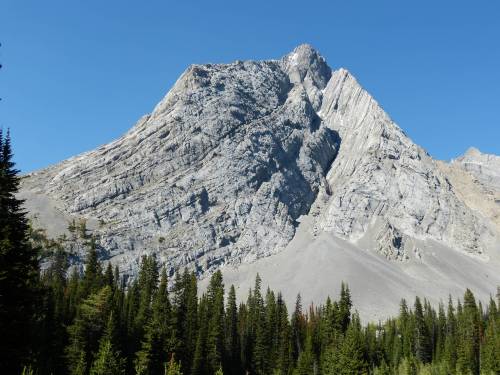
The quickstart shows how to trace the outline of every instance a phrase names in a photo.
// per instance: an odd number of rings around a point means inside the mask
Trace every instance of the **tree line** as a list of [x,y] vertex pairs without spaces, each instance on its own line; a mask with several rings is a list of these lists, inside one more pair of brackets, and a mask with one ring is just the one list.
[[335,300],[329,298],[321,305],[303,307],[299,294],[290,312],[281,294],[263,286],[258,274],[245,300],[237,301],[234,285],[227,288],[219,271],[212,274],[206,291],[200,292],[195,274],[187,270],[169,276],[154,256],[143,256],[136,280],[127,283],[112,264],[99,262],[95,241],[88,240],[88,251],[83,269],[69,266],[67,251],[63,247],[56,250],[47,269],[40,273],[38,249],[30,242],[30,232],[21,201],[15,197],[19,183],[18,173],[14,167],[9,135],[5,137],[0,134],[0,333],[0,374],[143,375],[196,375],[247,374],[251,375],[416,374],[500,374],[500,293],[485,306],[476,300],[472,292],[467,289],[462,300],[449,301],[434,308],[427,300],[417,297],[411,305],[402,299],[399,314],[383,322],[362,324],[357,312],[353,309],[349,287],[342,283],[340,294]]

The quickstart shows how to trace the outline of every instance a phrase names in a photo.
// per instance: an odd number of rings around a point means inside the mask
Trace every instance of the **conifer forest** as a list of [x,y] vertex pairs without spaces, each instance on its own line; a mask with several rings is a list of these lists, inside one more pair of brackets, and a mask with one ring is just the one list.
[[[257,274],[254,285],[244,300],[237,300],[234,286],[225,285],[220,271],[213,273],[206,291],[198,289],[196,273],[188,270],[169,273],[152,255],[143,257],[137,278],[126,281],[110,263],[100,262],[96,239],[87,235],[87,253],[83,267],[75,267],[63,245],[34,240],[36,232],[30,226],[20,200],[16,196],[20,178],[12,160],[11,140],[9,134],[0,136],[0,333],[0,374],[143,375],[182,374],[186,375],[241,374],[263,375],[404,374],[500,374],[500,294],[493,296],[487,304],[482,305],[468,288],[460,300],[449,299],[435,307],[423,297],[411,301],[401,300],[399,315],[382,322],[361,322],[352,301],[348,284],[342,284],[340,295],[328,299],[321,305],[303,306],[299,294],[291,310],[278,291],[269,290]],[[40,267],[42,256],[47,267]]]

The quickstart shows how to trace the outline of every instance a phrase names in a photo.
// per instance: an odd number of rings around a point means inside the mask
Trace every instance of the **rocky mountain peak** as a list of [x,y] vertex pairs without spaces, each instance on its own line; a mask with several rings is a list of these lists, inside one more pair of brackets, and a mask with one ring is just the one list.
[[469,173],[480,182],[491,189],[500,191],[500,156],[483,153],[478,148],[470,147],[463,156],[453,160],[452,164],[458,165]]
[[445,174],[425,151],[412,142],[347,70],[332,71],[322,56],[309,45],[301,45],[280,60],[240,61],[229,64],[191,65],[181,76],[152,113],[141,118],[131,130],[116,141],[23,178],[21,196],[26,199],[28,209],[41,225],[47,220],[53,233],[64,232],[69,221],[86,219],[98,238],[103,256],[118,264],[122,272],[134,275],[142,253],[155,253],[172,271],[186,265],[194,268],[201,274],[227,264],[250,262],[282,251],[293,238],[301,217],[310,216],[315,234],[324,232],[367,248],[394,260],[407,260],[418,251],[424,241],[431,240],[471,254],[482,254],[486,247],[485,238],[490,236],[482,218],[459,197]]

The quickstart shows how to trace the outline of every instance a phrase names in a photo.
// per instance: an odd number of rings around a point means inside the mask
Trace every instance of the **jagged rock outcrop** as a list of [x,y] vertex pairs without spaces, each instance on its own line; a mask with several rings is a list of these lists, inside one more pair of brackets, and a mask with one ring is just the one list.
[[[443,170],[424,150],[414,144],[346,70],[332,71],[321,56],[309,45],[302,45],[280,60],[239,62],[190,66],[149,116],[145,116],[126,134],[116,141],[23,178],[21,196],[27,200],[27,207],[42,225],[50,217],[47,227],[53,232],[64,231],[66,223],[74,218],[86,218],[89,226],[98,237],[104,255],[118,265],[123,272],[134,275],[141,254],[154,253],[172,269],[191,264],[201,273],[227,263],[247,262],[279,252],[294,238],[298,217],[309,214],[314,217],[314,233],[327,232],[350,241],[367,243],[389,259],[404,261],[419,250],[414,241],[429,239],[470,254],[481,254],[497,235],[479,214],[461,198]],[[491,184],[498,183],[498,176],[493,171],[487,175]],[[484,170],[465,167],[466,171],[482,174]]]
[[483,185],[494,191],[500,191],[500,157],[495,155],[481,153],[478,149],[472,147],[462,156],[452,161],[452,165],[460,165],[464,170],[468,172]]
[[421,148],[414,144],[346,70],[341,69],[334,73],[325,90],[320,116],[329,127],[339,133],[342,141],[339,153],[327,176],[330,193],[324,195],[317,226],[320,230],[331,231],[344,238],[356,240],[364,236],[370,228],[379,232],[378,238],[395,239],[385,241],[387,245],[384,251],[399,258],[402,253],[407,254],[416,249],[408,248],[409,241],[402,241],[403,235],[422,240],[431,239],[442,242],[454,248],[471,253],[482,253],[491,236],[483,222],[469,207],[456,196],[453,187],[432,158]]
[[468,207],[475,211],[476,215],[482,218],[486,225],[491,226],[493,232],[500,233],[500,157],[493,155],[484,154],[475,148],[471,148],[462,156],[449,163],[438,162],[438,166],[446,175],[453,186],[456,194]]
[[195,263],[200,272],[224,262],[247,261],[271,254],[283,248],[293,237],[297,218],[308,212],[337,152],[339,141],[337,133],[324,125],[316,112],[321,102],[321,91],[330,79],[331,71],[321,56],[308,46],[301,46],[280,61],[243,62],[221,65],[193,65],[181,76],[167,96],[157,105],[152,114],[144,117],[123,137],[107,145],[26,177],[23,181],[23,194],[29,202],[48,196],[62,212],[94,221],[94,231],[100,238],[100,244],[110,258],[119,263],[123,271],[133,273],[142,252],[155,252],[172,267]]

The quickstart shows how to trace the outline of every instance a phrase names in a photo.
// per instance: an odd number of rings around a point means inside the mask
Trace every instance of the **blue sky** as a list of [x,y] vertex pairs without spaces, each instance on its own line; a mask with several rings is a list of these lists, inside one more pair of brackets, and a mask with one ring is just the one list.
[[18,167],[25,172],[49,165],[117,138],[133,125],[140,116],[151,111],[190,63],[229,62],[234,60],[277,58],[291,51],[296,45],[307,42],[319,50],[333,68],[346,67],[406,132],[436,158],[449,159],[462,153],[471,145],[487,152],[500,154],[500,2],[495,0],[461,1],[370,1],[366,0],[322,1],[166,1],[88,0],[84,1],[56,0],[3,0],[0,6],[0,61],[4,66],[0,73],[0,127],[11,128]]

